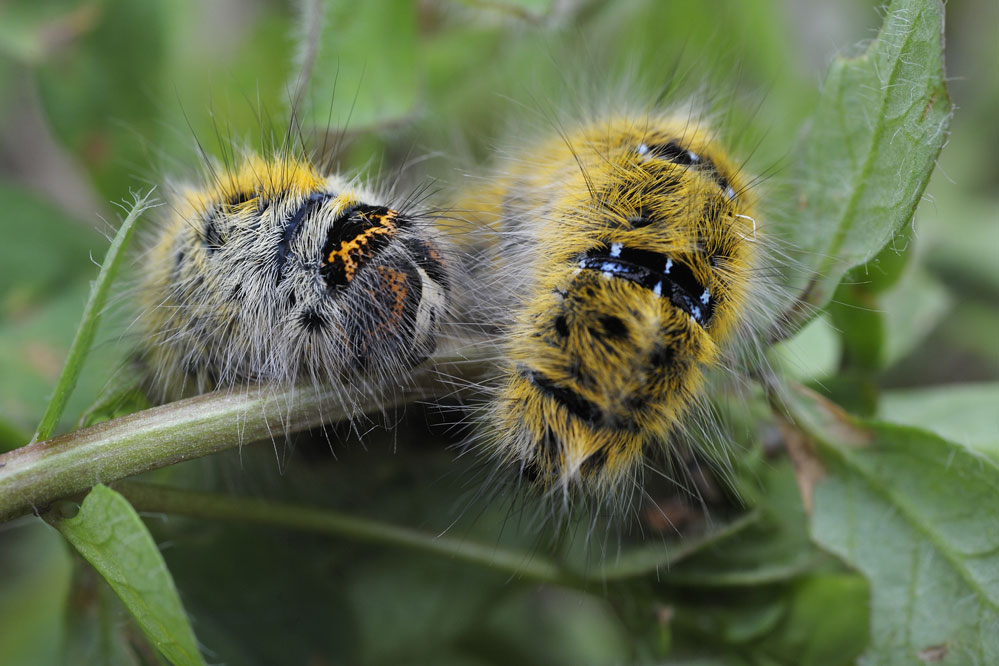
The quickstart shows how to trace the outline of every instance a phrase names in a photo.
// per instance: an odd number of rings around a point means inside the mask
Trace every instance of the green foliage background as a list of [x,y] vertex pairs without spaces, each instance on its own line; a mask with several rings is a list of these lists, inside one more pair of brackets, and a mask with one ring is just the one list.
[[[903,94],[934,61],[933,44],[899,27],[907,58],[877,114],[849,91],[879,91],[863,61],[838,62],[823,95],[821,83],[835,54],[859,55],[889,14],[869,3],[585,1],[291,3],[68,0],[0,3],[0,230],[0,451],[24,446],[42,417],[78,324],[119,211],[112,204],[165,179],[196,174],[195,136],[213,154],[230,143],[267,144],[269,127],[281,128],[310,38],[302,23],[317,7],[325,14],[302,114],[304,128],[345,127],[340,166],[390,176],[414,158],[429,158],[401,175],[415,183],[429,172],[450,188],[507,133],[519,106],[546,105],[537,95],[630,70],[637,81],[667,81],[678,59],[732,103],[725,122],[740,129],[751,172],[775,172],[772,205],[804,265],[818,272],[807,297],[824,312],[772,353],[787,378],[776,417],[762,398],[752,406],[735,478],[743,503],[716,497],[707,520],[695,510],[680,532],[645,522],[641,531],[585,539],[586,526],[557,537],[507,506],[475,499],[482,472],[446,448],[458,435],[425,426],[436,414],[411,405],[394,431],[377,426],[360,441],[345,428],[299,438],[294,454],[262,444],[150,472],[142,479],[205,495],[180,494],[172,513],[140,486],[98,487],[75,515],[75,505],[57,505],[44,519],[21,517],[0,528],[0,664],[15,664],[587,664],[968,664],[999,663],[999,264],[999,81],[996,74],[998,9],[986,0],[947,3],[947,71],[958,112],[913,226],[906,222],[936,145],[911,131]],[[140,262],[125,272],[59,427],[67,432],[122,366],[129,345],[127,288]],[[880,142],[872,167],[853,182],[858,149]],[[914,23],[937,4],[896,2]],[[947,113],[944,91],[920,118]],[[924,149],[898,153],[909,135]],[[795,479],[810,489],[806,513]]]

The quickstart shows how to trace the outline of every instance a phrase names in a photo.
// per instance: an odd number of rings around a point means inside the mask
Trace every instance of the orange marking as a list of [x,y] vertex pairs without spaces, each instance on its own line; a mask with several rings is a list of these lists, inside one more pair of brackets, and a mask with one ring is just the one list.
[[[396,231],[396,225],[392,222],[397,216],[397,212],[393,210],[385,214],[373,216],[380,226],[374,226],[362,232],[349,241],[342,242],[338,249],[331,252],[327,258],[326,263],[331,264],[338,258],[343,262],[345,279],[349,282],[353,279],[354,275],[359,268],[359,259],[364,259],[369,242],[374,236],[384,235],[393,236]],[[356,260],[352,255],[356,252],[360,252],[360,257]],[[370,219],[363,214],[364,219]]]

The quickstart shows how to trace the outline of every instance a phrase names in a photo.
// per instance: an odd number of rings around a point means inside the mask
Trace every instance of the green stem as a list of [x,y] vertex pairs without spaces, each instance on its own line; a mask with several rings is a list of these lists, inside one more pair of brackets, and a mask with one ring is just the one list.
[[669,547],[661,543],[651,547],[640,547],[625,553],[612,564],[579,572],[539,554],[507,549],[353,516],[330,510],[265,500],[170,488],[146,483],[122,482],[113,488],[128,499],[137,511],[165,513],[212,520],[236,521],[336,536],[356,541],[389,545],[452,558],[516,576],[571,587],[584,587],[589,584],[619,582],[655,574],[659,578],[672,566],[740,532],[760,519],[760,512],[753,511],[699,538],[691,538]]
[[261,440],[271,441],[291,433],[357,416],[359,411],[386,410],[451,388],[431,381],[433,370],[423,369],[414,375],[413,389],[402,389],[397,384],[372,388],[350,387],[320,388],[308,386],[281,387],[263,386],[211,393],[157,407],[16,449],[0,456],[0,522],[34,511],[60,498],[80,493],[99,483],[110,483],[132,475]]
[[112,242],[96,280],[92,286],[80,325],[77,330],[61,373],[55,387],[54,392],[31,443],[49,438],[53,434],[69,398],[77,383],[78,378],[93,341],[101,314],[106,302],[110,287],[124,256],[124,252],[139,217],[148,208],[152,191],[142,196],[136,196],[135,201]]
[[350,540],[394,546],[447,557],[513,575],[553,584],[575,585],[579,582],[557,563],[541,555],[485,545],[450,536],[436,535],[410,528],[352,516],[334,511],[266,500],[175,489],[141,483],[120,483],[113,487],[129,500],[137,511],[159,512],[205,519],[239,521],[254,524],[294,529],[346,538]]
[[661,543],[649,546],[639,547],[623,554],[611,565],[606,566],[599,571],[599,579],[606,582],[613,582],[636,578],[648,575],[655,575],[666,582],[676,582],[663,575],[672,567],[696,554],[731,537],[758,522],[762,517],[760,510],[753,510],[716,529],[696,538],[686,538],[668,548]]

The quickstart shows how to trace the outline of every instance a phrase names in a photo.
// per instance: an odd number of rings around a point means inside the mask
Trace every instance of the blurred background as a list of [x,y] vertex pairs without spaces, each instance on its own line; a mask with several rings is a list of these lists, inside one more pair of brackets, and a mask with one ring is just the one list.
[[[511,113],[538,102],[538,92],[575,88],[591,70],[606,78],[633,71],[635,81],[667,83],[681,61],[704,90],[722,90],[728,122],[743,129],[750,171],[783,174],[818,97],[823,74],[834,55],[857,52],[882,23],[878,3],[775,0],[687,3],[650,0],[496,0],[324,2],[318,53],[304,48],[319,3],[221,0],[64,0],[42,3],[0,0],[0,302],[0,451],[26,444],[44,409],[80,317],[88,289],[131,192],[197,176],[203,156],[237,145],[266,147],[282,134],[307,61],[311,73],[299,111],[304,135],[343,132],[335,162],[345,171],[417,181],[432,174],[443,197],[511,131]],[[695,586],[661,589],[646,584],[611,595],[534,584],[470,566],[299,534],[154,516],[151,522],[210,661],[233,664],[604,664],[642,662],[675,649],[691,658],[661,663],[846,663],[864,633],[844,617],[846,641],[826,660],[802,661],[792,606],[798,598],[816,599],[813,580],[782,579],[777,588],[736,592],[746,613],[715,608]],[[856,379],[835,322],[823,317],[785,352],[789,370],[860,414],[875,409],[861,396],[999,379],[999,69],[999,5],[987,0],[952,0],[947,4],[946,57],[955,114],[951,135],[916,218],[905,276],[883,302],[888,332],[876,373]],[[541,536],[507,525],[507,508],[473,505],[479,472],[451,461],[460,433],[425,426],[436,417],[415,405],[400,415],[417,435],[403,438],[374,424],[363,445],[349,432],[332,429],[336,461],[324,436],[302,439],[292,459],[280,469],[267,445],[163,470],[152,478],[172,485],[285,498],[440,531],[460,518],[462,533],[509,545],[552,548]],[[0,663],[88,663],[99,653],[115,664],[156,663],[108,590],[40,521],[0,525]],[[127,289],[141,263],[126,272],[62,425],[68,430],[122,368],[129,345]],[[799,511],[789,470],[776,463],[761,471],[766,501]],[[729,661],[696,661],[706,639]],[[807,537],[792,515],[789,538],[803,554]],[[649,621],[650,608],[671,616]],[[595,84],[596,96],[614,88]]]

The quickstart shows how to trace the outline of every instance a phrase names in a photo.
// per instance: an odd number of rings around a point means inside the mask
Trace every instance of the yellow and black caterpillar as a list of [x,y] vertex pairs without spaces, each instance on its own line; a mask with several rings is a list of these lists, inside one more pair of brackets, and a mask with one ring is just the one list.
[[376,193],[337,175],[323,175],[307,162],[287,157],[265,159],[250,155],[236,168],[215,170],[206,186],[178,191],[149,251],[144,255],[139,293],[144,362],[152,369],[154,391],[166,399],[250,381],[292,382],[302,379],[318,383],[345,381],[363,385],[361,375],[386,375],[420,362],[434,351],[440,326],[448,311],[454,268],[427,215],[386,204]]
[[705,370],[723,359],[723,348],[742,331],[752,330],[746,314],[758,259],[755,201],[747,179],[711,133],[687,116],[642,113],[610,116],[560,132],[513,156],[489,185],[462,202],[474,222],[492,229],[499,241],[484,262],[492,265],[500,289],[507,284],[507,297],[495,300],[497,320],[507,319],[499,385],[488,409],[490,449],[542,489],[567,494],[578,486],[592,496],[615,499],[634,485],[646,456],[667,449],[683,417],[694,410],[705,386]]

